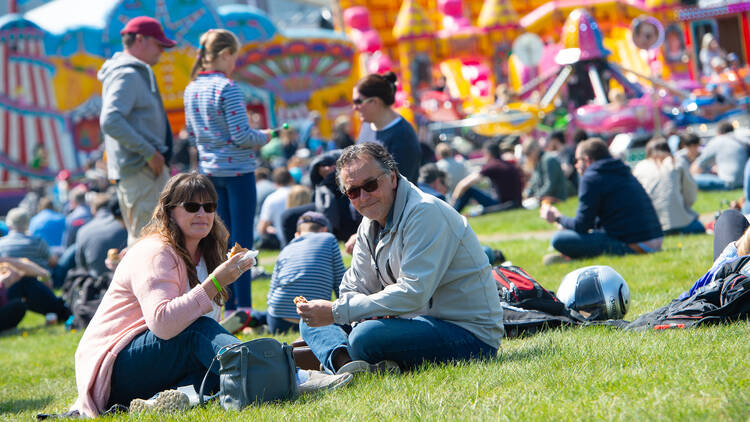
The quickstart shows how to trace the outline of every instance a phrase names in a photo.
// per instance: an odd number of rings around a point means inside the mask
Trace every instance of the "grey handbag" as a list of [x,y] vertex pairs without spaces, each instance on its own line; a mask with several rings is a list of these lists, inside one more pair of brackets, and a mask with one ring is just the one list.
[[298,395],[295,363],[292,352],[292,347],[285,343],[283,344],[272,338],[261,338],[224,347],[219,352],[210,365],[201,385],[199,396],[200,404],[204,403],[204,389],[207,378],[216,360],[220,363],[219,383],[220,389],[218,393],[221,405],[227,410],[232,409],[238,410],[252,404],[285,399],[294,400]]

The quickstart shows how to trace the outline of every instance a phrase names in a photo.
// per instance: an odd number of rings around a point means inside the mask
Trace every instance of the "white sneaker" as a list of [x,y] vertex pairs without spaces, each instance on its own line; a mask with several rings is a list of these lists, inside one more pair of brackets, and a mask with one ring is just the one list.
[[170,413],[178,411],[183,411],[189,408],[189,397],[184,393],[177,390],[167,390],[157,394],[152,398],[147,400],[141,399],[136,399],[132,400],[129,407],[129,411],[133,413],[146,412],[144,411],[163,413]]
[[344,365],[336,372],[337,374],[348,373],[354,374],[357,373],[372,372],[385,373],[395,375],[402,373],[399,366],[396,362],[389,360],[384,360],[374,364],[371,364],[363,360],[354,360]]
[[299,394],[307,394],[323,390],[333,390],[341,387],[349,383],[354,377],[349,373],[330,375],[323,372],[312,370],[299,370],[307,372],[308,377],[306,381],[298,385]]

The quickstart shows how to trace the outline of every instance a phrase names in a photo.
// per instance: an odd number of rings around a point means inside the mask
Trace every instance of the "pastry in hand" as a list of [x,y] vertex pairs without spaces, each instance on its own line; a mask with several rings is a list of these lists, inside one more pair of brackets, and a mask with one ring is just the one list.
[[112,248],[108,250],[107,254],[107,258],[111,260],[116,261],[120,259],[119,252],[120,251],[116,248]]
[[298,296],[294,298],[293,301],[295,305],[301,303],[306,303],[308,302],[306,298],[303,296]]
[[232,248],[229,253],[230,258],[240,253],[248,252],[250,250],[239,245],[239,243],[235,242],[234,246]]

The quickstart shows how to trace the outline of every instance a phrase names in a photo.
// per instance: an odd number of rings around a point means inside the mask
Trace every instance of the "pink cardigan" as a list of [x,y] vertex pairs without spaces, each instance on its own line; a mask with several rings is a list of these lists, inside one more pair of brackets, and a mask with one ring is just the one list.
[[165,340],[176,336],[202,315],[212,310],[212,301],[202,287],[189,290],[185,265],[172,248],[157,237],[149,237],[141,240],[131,247],[115,271],[112,282],[91,322],[85,331],[75,354],[75,367],[78,398],[72,408],[88,416],[94,417],[104,410],[110,396],[110,383],[113,365],[118,354],[139,334],[149,329],[158,337]]

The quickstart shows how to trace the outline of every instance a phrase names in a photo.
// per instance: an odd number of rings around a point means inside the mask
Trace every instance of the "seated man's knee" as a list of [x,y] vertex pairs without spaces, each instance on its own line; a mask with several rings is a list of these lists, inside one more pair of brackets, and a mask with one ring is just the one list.
[[354,327],[349,335],[348,340],[350,348],[350,354],[353,360],[369,360],[368,357],[373,355],[373,351],[378,350],[383,342],[388,340],[379,334],[382,330],[383,326],[382,322],[375,320],[362,322]]

